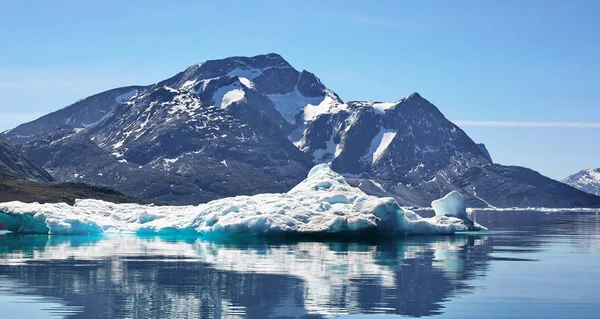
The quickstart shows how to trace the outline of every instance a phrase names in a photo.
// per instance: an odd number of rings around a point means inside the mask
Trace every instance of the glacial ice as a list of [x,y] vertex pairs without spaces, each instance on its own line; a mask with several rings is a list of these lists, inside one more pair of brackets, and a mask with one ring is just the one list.
[[360,190],[347,184],[342,176],[334,172],[324,163],[313,167],[307,178],[287,193],[275,194],[261,194],[220,199],[196,206],[161,206],[130,204],[117,204],[96,200],[77,200],[72,207],[64,203],[48,204],[12,202],[0,204],[0,221],[7,230],[18,233],[65,234],[130,233],[154,235],[185,235],[215,237],[230,235],[323,235],[398,234],[452,234],[458,231],[468,231],[485,229],[466,218],[461,195],[453,192],[442,199],[435,201],[436,217],[423,218],[411,211],[400,207],[393,198],[381,198],[367,195]]
[[467,209],[464,198],[460,193],[456,191],[452,191],[442,198],[435,200],[431,203],[433,209],[434,209],[436,216],[451,216],[456,217],[462,219],[468,219],[467,213]]

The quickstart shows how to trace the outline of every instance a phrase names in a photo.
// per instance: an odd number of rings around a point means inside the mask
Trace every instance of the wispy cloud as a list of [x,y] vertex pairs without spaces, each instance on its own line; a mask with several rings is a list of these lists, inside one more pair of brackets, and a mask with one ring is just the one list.
[[456,120],[452,122],[459,126],[467,126],[490,127],[517,127],[540,128],[600,128],[600,122],[546,122],[524,121],[482,121],[460,120]]

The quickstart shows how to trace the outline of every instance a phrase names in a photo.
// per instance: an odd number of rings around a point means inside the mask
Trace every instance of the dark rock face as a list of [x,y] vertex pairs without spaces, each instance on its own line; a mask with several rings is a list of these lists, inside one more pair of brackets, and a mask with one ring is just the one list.
[[490,154],[485,145],[486,144],[480,143],[477,144],[477,145],[482,152],[490,162],[493,162],[492,158]]
[[[180,204],[195,204],[226,196],[286,191],[303,179],[314,163],[329,162],[334,170],[346,175],[350,182],[369,193],[395,197],[401,204],[424,206],[456,188],[474,205],[511,206],[516,203],[534,206],[594,204],[595,197],[586,197],[570,188],[559,187],[555,181],[533,174],[517,174],[526,169],[493,165],[491,156],[483,144],[476,144],[459,128],[444,117],[437,107],[416,93],[394,103],[355,101],[345,103],[309,71],[298,71],[276,53],[251,57],[234,57],[197,64],[155,85],[123,87],[94,95],[34,121],[5,132],[3,136],[60,181],[104,184],[136,197]],[[509,193],[497,194],[504,187],[512,189]],[[499,180],[491,181],[487,176],[495,176]],[[518,194],[527,199],[519,202]]]
[[51,175],[33,161],[29,159],[6,141],[0,137],[0,169],[3,169],[5,175],[17,176],[23,178],[32,180],[49,182],[54,180]]

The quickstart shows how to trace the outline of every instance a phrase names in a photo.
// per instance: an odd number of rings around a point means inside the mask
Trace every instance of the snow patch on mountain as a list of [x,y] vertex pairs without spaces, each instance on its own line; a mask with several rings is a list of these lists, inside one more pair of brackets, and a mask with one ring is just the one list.
[[249,88],[253,89],[255,88],[255,84],[250,80],[248,78],[242,77],[238,77],[239,81],[245,86]]
[[563,182],[571,186],[586,192],[596,195],[600,196],[600,169],[587,169],[579,172],[570,176],[563,180]]
[[235,83],[219,88],[213,95],[212,99],[215,106],[222,108],[226,108],[233,103],[239,101],[244,98],[245,94],[240,83],[236,81]]
[[137,89],[134,89],[130,91],[120,95],[115,98],[115,100],[119,103],[124,103],[130,100],[139,94]]
[[378,134],[374,137],[372,141],[369,149],[367,153],[363,158],[363,161],[367,161],[370,160],[372,164],[375,164],[383,154],[393,140],[398,131],[384,128],[381,128]]
[[384,113],[387,110],[395,106],[398,103],[382,102],[373,102],[371,105],[372,108],[376,111],[380,113]]
[[338,155],[339,149],[338,145],[334,142],[334,137],[332,134],[331,139],[327,141],[326,146],[324,149],[318,149],[313,152],[313,158],[315,162],[319,163],[323,163],[330,162]]
[[319,115],[330,112],[338,112],[344,108],[333,109],[334,106],[339,106],[341,103],[329,94],[317,97],[306,97],[296,89],[286,94],[270,94],[266,96],[272,101],[276,108],[282,115],[286,121],[292,124],[296,124],[296,115],[303,112],[303,121],[312,121]]
[[233,103],[238,101],[244,98],[245,94],[243,90],[241,89],[235,89],[226,93],[223,97],[221,103],[221,108],[226,108]]
[[[340,111],[344,109],[337,101],[332,98],[332,97],[328,95],[319,103],[309,103],[305,106],[304,111],[304,121],[312,121],[318,116],[322,114],[329,113],[335,113]],[[340,106],[337,108],[333,109],[334,106]]]

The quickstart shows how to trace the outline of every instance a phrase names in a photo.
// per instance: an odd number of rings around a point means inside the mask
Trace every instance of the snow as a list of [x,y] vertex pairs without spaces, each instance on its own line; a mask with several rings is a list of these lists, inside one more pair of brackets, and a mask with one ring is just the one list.
[[234,83],[220,88],[213,94],[213,101],[215,106],[222,108],[226,108],[233,103],[238,101],[244,98],[245,94],[239,82]]
[[375,164],[383,154],[387,148],[393,140],[397,133],[397,131],[385,128],[381,128],[378,134],[374,137],[372,141],[369,149],[367,153],[363,158],[363,161],[366,161],[370,159],[372,164]]
[[118,103],[122,103],[126,102],[130,100],[138,94],[138,90],[134,89],[130,91],[120,95],[115,98],[115,99]]
[[566,178],[563,182],[571,186],[586,192],[596,195],[600,196],[600,169],[596,170],[592,169],[587,169],[577,173]]
[[190,91],[195,87],[198,82],[197,80],[189,80],[185,82],[180,86],[180,89],[188,91]]
[[327,141],[325,149],[318,149],[313,152],[313,158],[315,162],[320,163],[330,162],[334,160],[333,159],[339,155],[338,150],[338,145],[333,141],[334,137],[333,133],[328,141]]
[[[304,121],[312,121],[318,116],[322,114],[328,113],[335,113],[332,107],[338,105],[337,101],[336,101],[329,96],[325,96],[325,97],[319,104],[313,103],[308,103],[304,109]],[[335,111],[339,111],[343,108],[336,108]]]
[[244,98],[244,91],[240,89],[235,89],[228,92],[223,96],[221,104],[221,108],[226,108],[231,104],[240,100]]
[[118,149],[123,146],[123,145],[125,141],[124,139],[119,141],[113,145],[113,149]]
[[313,121],[318,115],[330,112],[339,111],[344,108],[336,108],[334,111],[332,108],[340,104],[340,103],[329,95],[318,97],[307,97],[303,95],[297,89],[285,94],[271,94],[267,95],[269,98],[286,121],[292,124],[296,124],[296,115],[304,111],[304,121]]
[[590,177],[592,179],[596,181],[600,181],[600,172],[597,171],[592,169],[587,169],[586,172]]
[[175,163],[180,159],[180,157],[176,157],[174,158],[163,158],[164,163],[163,164],[163,168],[166,170],[170,170],[171,166]]
[[383,113],[387,110],[397,105],[397,103],[379,102],[375,102],[371,104],[371,105],[375,111],[380,112],[378,113]]
[[371,109],[375,112],[381,114],[383,114],[388,110],[392,108],[397,105],[398,105],[399,102],[382,102],[362,101],[351,101],[353,102],[348,102],[355,106],[362,108]]
[[242,77],[238,77],[239,81],[245,86],[249,88],[255,88],[255,87],[254,83],[250,80],[246,78]]
[[422,218],[412,211],[401,208],[393,198],[381,198],[368,195],[346,183],[342,176],[334,172],[326,164],[319,164],[310,171],[307,178],[287,193],[277,194],[263,194],[225,198],[196,206],[161,206],[130,204],[115,204],[98,200],[77,200],[72,207],[64,203],[47,204],[12,202],[0,204],[0,220],[9,231],[20,233],[68,234],[129,233],[152,235],[186,235],[212,237],[239,235],[329,235],[360,234],[364,232],[386,234],[451,234],[458,231],[478,230],[483,228],[469,221],[450,216],[437,216],[430,218]]

